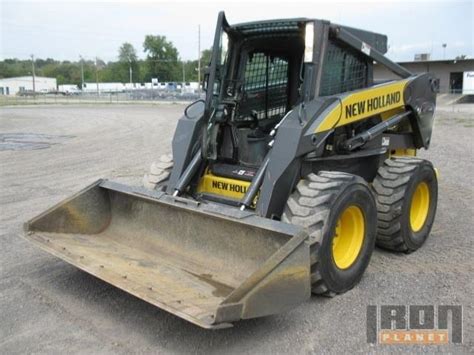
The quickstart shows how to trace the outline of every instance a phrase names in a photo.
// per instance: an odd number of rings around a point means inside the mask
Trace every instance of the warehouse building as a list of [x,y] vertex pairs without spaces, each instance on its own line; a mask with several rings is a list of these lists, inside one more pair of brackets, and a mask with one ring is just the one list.
[[[474,59],[454,59],[449,60],[420,60],[408,62],[397,63],[414,73],[432,72],[439,80],[440,88],[440,93],[444,93],[470,95],[474,95]],[[378,80],[400,79],[396,75],[389,71],[385,66],[375,64],[374,69],[374,78]]]
[[[0,79],[0,95],[5,95],[10,96],[20,94],[26,92],[33,92],[33,76],[23,76],[21,77],[16,77]],[[34,80],[35,92],[41,93],[54,92],[57,90],[57,82],[56,78],[42,77],[35,76]]]

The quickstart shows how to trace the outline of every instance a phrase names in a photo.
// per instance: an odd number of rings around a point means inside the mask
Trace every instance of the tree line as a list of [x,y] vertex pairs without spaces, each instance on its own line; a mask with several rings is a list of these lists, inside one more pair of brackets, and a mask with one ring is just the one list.
[[[119,82],[126,83],[130,82],[130,66],[132,70],[132,80],[139,83],[150,82],[152,78],[157,78],[161,82],[168,82],[172,81],[179,82],[183,81],[183,71],[185,81],[198,81],[198,60],[184,61],[179,58],[179,53],[173,43],[164,36],[156,35],[146,35],[143,45],[143,50],[146,55],[145,59],[139,59],[135,48],[128,42],[123,43],[118,50],[117,60],[106,62],[98,58],[92,59],[81,59],[77,61],[59,61],[51,58],[43,59],[34,59],[35,76],[53,77],[57,79],[58,85],[69,84],[81,85],[83,70],[84,82]],[[0,61],[0,78],[32,75],[32,60],[22,60],[13,58]],[[207,49],[201,52],[201,70],[208,65],[211,55],[211,50]]]

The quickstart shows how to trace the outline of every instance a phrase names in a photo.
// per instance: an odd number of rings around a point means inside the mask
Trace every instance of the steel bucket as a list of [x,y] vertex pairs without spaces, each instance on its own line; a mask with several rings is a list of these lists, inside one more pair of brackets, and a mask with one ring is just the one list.
[[201,203],[188,199],[173,197],[161,192],[151,192],[142,188],[123,185],[105,180],[100,180],[43,213],[25,224],[25,237],[46,251],[107,282],[167,311],[205,328],[229,327],[233,321],[273,314],[289,309],[310,297],[310,259],[306,233],[298,227],[259,217],[250,212],[211,203]]

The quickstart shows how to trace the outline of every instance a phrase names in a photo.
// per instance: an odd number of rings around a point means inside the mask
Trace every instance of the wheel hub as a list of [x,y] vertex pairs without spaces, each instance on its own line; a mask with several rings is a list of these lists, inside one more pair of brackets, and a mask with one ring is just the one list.
[[412,197],[410,211],[410,221],[411,229],[415,232],[420,231],[423,227],[427,218],[429,210],[430,202],[430,193],[428,185],[426,182],[422,181],[418,185]]
[[332,249],[334,261],[336,265],[339,269],[346,269],[353,265],[359,254],[362,248],[365,234],[365,221],[363,213],[361,209],[354,205],[349,205],[341,214],[337,222],[333,239]]

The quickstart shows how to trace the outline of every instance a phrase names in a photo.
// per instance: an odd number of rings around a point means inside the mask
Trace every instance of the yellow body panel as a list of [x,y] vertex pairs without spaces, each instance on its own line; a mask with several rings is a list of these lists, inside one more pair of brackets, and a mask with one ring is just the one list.
[[216,176],[209,172],[205,173],[199,183],[197,190],[198,193],[208,193],[233,199],[239,200],[243,198],[251,182],[228,178],[224,177]]
[[325,119],[316,129],[315,133],[322,132],[376,115],[381,114],[387,111],[396,109],[404,106],[404,101],[403,92],[409,80],[399,81],[380,85],[370,88],[352,93],[342,99],[340,103],[332,109]]

